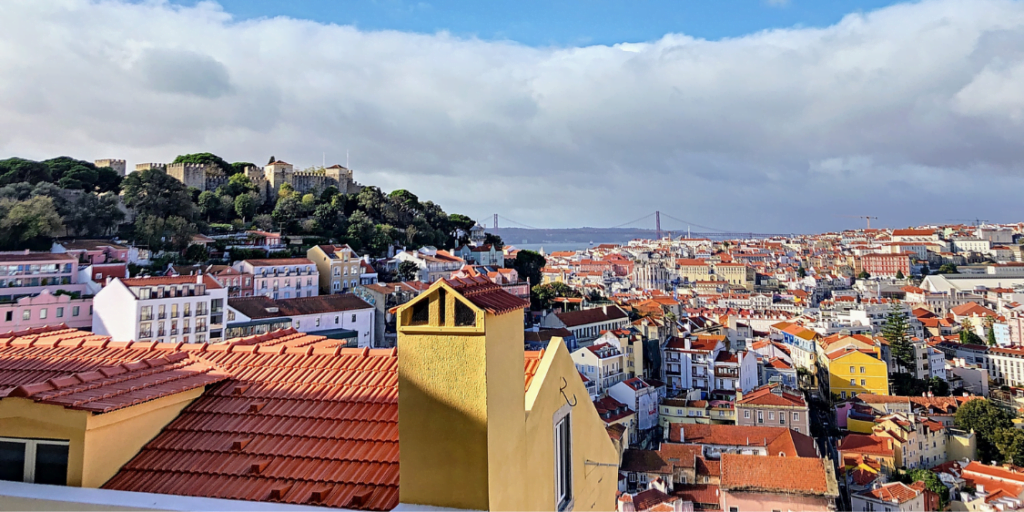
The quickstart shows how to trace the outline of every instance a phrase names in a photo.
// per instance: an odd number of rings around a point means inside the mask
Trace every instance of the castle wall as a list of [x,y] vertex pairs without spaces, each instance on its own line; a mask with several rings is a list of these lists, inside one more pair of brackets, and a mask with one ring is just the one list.
[[122,159],[101,159],[99,160],[95,160],[94,163],[97,167],[109,167],[123,177],[126,175],[126,161]]

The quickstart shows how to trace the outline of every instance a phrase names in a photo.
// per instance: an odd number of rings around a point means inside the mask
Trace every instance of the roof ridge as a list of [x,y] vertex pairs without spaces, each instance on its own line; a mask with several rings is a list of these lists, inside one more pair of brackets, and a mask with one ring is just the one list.
[[[52,399],[94,389],[108,385],[115,384],[165,371],[168,365],[179,368],[186,366],[190,363],[181,361],[190,358],[184,353],[170,355],[175,359],[165,358],[151,358],[99,367],[93,370],[71,374],[65,377],[51,378],[41,382],[22,385],[13,389],[8,396],[29,398],[36,397],[42,400]],[[110,396],[132,391],[128,388]],[[43,389],[43,385],[49,386],[51,389]],[[136,366],[143,363],[145,367]],[[158,361],[164,359],[163,363]]]

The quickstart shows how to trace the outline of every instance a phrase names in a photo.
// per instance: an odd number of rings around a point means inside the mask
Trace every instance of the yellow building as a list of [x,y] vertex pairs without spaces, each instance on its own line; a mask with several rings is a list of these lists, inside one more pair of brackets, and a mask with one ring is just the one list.
[[401,443],[401,503],[478,510],[586,510],[615,508],[618,454],[561,339],[553,337],[533,376],[528,378],[526,389],[510,382],[522,382],[524,363],[522,317],[524,303],[491,284],[467,280],[439,281],[430,290],[398,308],[399,358],[399,428]]
[[824,397],[835,396],[841,399],[851,398],[860,394],[889,395],[887,365],[880,357],[879,350],[856,349],[851,347],[846,347],[824,355],[819,360],[819,386]]
[[362,271],[359,256],[346,244],[341,246],[331,245],[317,245],[307,250],[307,258],[315,264],[319,273],[319,285],[321,294],[335,294],[349,291],[357,287],[360,283],[360,278]]

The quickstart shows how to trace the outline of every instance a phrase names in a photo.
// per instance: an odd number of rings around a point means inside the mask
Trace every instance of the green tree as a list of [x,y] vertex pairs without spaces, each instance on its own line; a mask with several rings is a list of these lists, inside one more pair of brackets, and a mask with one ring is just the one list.
[[301,201],[297,194],[289,194],[279,198],[273,211],[272,216],[275,222],[280,226],[288,226],[290,223],[303,216],[304,211],[304,207]]
[[233,197],[237,197],[243,194],[251,192],[256,192],[256,187],[246,175],[242,174],[235,174],[229,177],[228,182],[222,185],[218,189],[218,195],[227,195]]
[[169,245],[172,250],[179,251],[185,250],[192,242],[193,237],[198,233],[197,226],[181,216],[171,216],[166,221],[166,227],[169,238]]
[[234,201],[234,211],[242,220],[244,222],[252,217],[256,213],[257,205],[255,193],[246,193],[237,196]]
[[521,250],[516,253],[515,259],[505,259],[506,266],[510,266],[517,271],[520,280],[529,282],[533,286],[541,283],[542,277],[542,270],[546,265],[546,258],[535,251]]
[[[994,331],[994,327],[995,319],[991,316],[986,316],[984,320],[986,336],[986,341],[989,346],[994,346],[997,344]],[[1020,460],[1024,461],[1024,459]]]
[[893,300],[882,330],[882,335],[890,345],[891,352],[899,367],[903,369],[915,368],[915,352],[908,333],[909,326],[901,304]]
[[412,281],[417,279],[417,275],[419,271],[419,267],[416,263],[409,261],[403,261],[399,264],[397,272],[398,278],[402,281]]
[[540,284],[533,287],[531,297],[537,301],[537,310],[548,309],[552,307],[554,299],[562,297],[571,298],[577,298],[581,295],[575,290],[564,283],[560,282],[554,282],[546,284]]
[[924,277],[928,276],[930,273],[930,269],[928,265],[927,264],[922,267],[921,272],[921,276]]
[[950,264],[951,263],[941,264],[940,268],[935,272],[938,274],[955,274],[959,273],[956,265]]
[[917,482],[923,482],[928,490],[934,492],[939,496],[940,504],[940,510],[945,508],[949,501],[949,488],[945,486],[935,473],[926,469],[915,469],[905,472],[898,472],[894,479],[908,485]]
[[35,184],[42,181],[53,181],[52,174],[49,168],[42,163],[20,158],[10,158],[5,160],[0,160],[0,186],[21,182],[26,182],[30,184]]
[[980,460],[991,460],[997,453],[994,443],[995,439],[995,433],[1000,430],[1012,427],[1012,415],[1001,409],[989,400],[978,399],[968,401],[959,407],[954,418],[954,426],[966,431],[974,431],[977,435]]
[[1005,428],[993,432],[992,437],[993,444],[1004,462],[1007,462],[1018,466],[1024,463],[1024,430],[1013,428]]
[[866,271],[862,270],[857,276],[858,281],[859,280],[863,280],[870,279],[871,275]]
[[806,277],[807,273],[805,268],[803,266],[799,266],[796,272],[797,276],[797,277],[802,279]]
[[110,234],[125,218],[125,213],[121,210],[118,196],[111,192],[101,194],[83,193],[72,201],[62,202],[58,210],[62,215],[62,221],[69,234],[84,236],[98,236]]
[[219,219],[221,206],[220,198],[212,191],[208,190],[202,192],[199,197],[198,204],[200,215],[207,220],[208,223]]
[[208,165],[212,165],[220,169],[226,175],[230,175],[234,173],[234,168],[227,162],[218,156],[211,153],[196,153],[194,154],[179,155],[174,159],[173,163],[184,163]]
[[256,167],[255,164],[248,162],[234,162],[230,164],[231,170],[230,175],[244,174],[245,170],[250,167]]
[[274,222],[272,216],[265,214],[257,215],[253,218],[253,225],[257,228],[266,231],[272,230],[274,226]]
[[960,342],[964,344],[984,345],[984,341],[976,333],[973,328],[973,324],[969,318],[964,318],[961,322],[961,328],[959,335]]
[[448,217],[450,229],[449,235],[454,238],[458,238],[457,233],[461,232],[464,240],[456,240],[456,244],[461,243],[468,239],[468,237],[470,230],[476,223],[473,219],[461,214],[452,214]]
[[0,200],[0,248],[7,250],[18,250],[26,248],[40,248],[48,242],[50,238],[57,235],[62,226],[61,219],[51,198],[44,196],[36,196],[22,201],[7,199]]
[[386,255],[389,247],[393,244],[398,235],[398,231],[393,226],[386,224],[375,224],[373,234],[366,248],[377,255],[382,256]]
[[201,263],[207,261],[209,258],[209,251],[205,245],[201,244],[190,244],[185,251],[184,258],[189,261]]
[[361,211],[357,211],[348,218],[349,224],[347,230],[347,234],[351,241],[358,243],[360,247],[365,247],[369,245],[370,241],[374,234],[374,225],[367,215]]
[[494,245],[496,250],[502,250],[504,244],[502,239],[500,236],[489,233],[485,233],[485,238],[484,243]]
[[358,209],[365,213],[375,224],[384,221],[384,210],[387,200],[379,188],[373,186],[369,186],[363,188],[356,197]]
[[193,203],[190,192],[184,184],[162,171],[155,169],[149,169],[144,171],[134,172],[126,177],[122,185],[124,193],[123,197],[126,206],[134,208],[138,215],[147,215],[164,218],[174,215],[186,218],[191,218],[193,214]]
[[905,275],[903,274],[901,270],[898,269],[896,274],[895,277],[895,278],[900,280],[905,279]]

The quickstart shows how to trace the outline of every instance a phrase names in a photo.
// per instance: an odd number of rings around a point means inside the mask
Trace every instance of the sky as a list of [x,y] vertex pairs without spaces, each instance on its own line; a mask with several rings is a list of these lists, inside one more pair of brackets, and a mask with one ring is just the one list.
[[[214,2],[4,0],[0,6],[0,106],[0,157],[124,158],[129,164],[170,161],[178,154],[210,151],[230,161],[264,162],[272,155],[301,167],[349,162],[358,181],[388,191],[401,188],[489,224],[492,213],[537,227],[610,227],[658,211],[693,223],[735,231],[814,232],[862,226],[856,215],[878,216],[873,226],[897,227],[978,218],[999,222],[1019,221],[1024,143],[1024,2],[1012,0],[926,0],[904,3],[817,0],[628,2],[520,2],[496,8],[483,2],[283,2],[228,0]],[[663,218],[665,229],[686,228]]]

